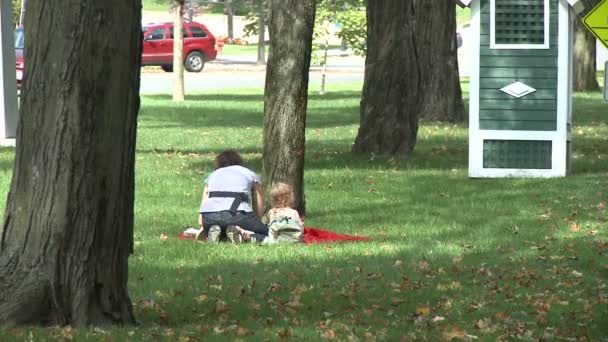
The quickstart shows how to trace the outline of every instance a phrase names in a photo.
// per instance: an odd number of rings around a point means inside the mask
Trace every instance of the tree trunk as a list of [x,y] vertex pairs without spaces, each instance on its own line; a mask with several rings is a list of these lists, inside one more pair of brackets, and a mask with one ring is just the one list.
[[227,14],[227,22],[228,38],[231,43],[234,38],[234,24],[233,26],[234,11],[232,3],[232,1],[229,1],[226,6],[227,6],[226,10]]
[[420,84],[419,93],[423,98],[419,114],[420,119],[438,121],[458,122],[464,120],[464,107],[461,90],[458,64],[456,30],[456,7],[452,1],[414,1],[416,12],[415,43],[419,60],[419,65],[422,83]]
[[266,64],[265,51],[265,34],[266,28],[265,17],[264,0],[259,0],[258,11],[258,55],[257,64],[262,65]]
[[270,0],[269,32],[271,40],[265,85],[264,108],[265,117],[264,124],[263,179],[267,191],[273,182],[282,181],[293,186],[295,193],[295,207],[299,210],[301,215],[305,215],[305,207],[303,181],[305,148],[305,133],[309,72],[315,12],[315,0]]
[[597,81],[596,58],[596,37],[582,24],[581,19],[577,17],[574,21],[574,48],[573,55],[574,91],[596,91],[600,89]]
[[179,102],[184,101],[185,96],[184,83],[184,67],[183,44],[183,18],[184,0],[177,0],[175,9],[173,42],[174,42],[173,52],[174,54],[173,62],[174,82],[173,101]]
[[42,323],[80,326],[89,324],[134,323],[132,307],[127,290],[128,258],[133,246],[134,164],[137,113],[139,109],[139,78],[141,59],[141,0],[80,0],[77,5],[72,1],[55,3],[50,7],[46,1],[28,1],[25,22],[25,57],[28,76],[24,83],[13,175],[1,234],[0,255],[0,325]]
[[360,112],[360,127],[353,148],[354,153],[368,154],[368,153],[393,155],[406,157],[413,151],[416,141],[418,126],[418,114],[422,107],[422,86],[424,75],[420,65],[424,63],[419,55],[417,44],[418,37],[414,33],[417,10],[420,4],[429,1],[369,0],[367,7],[367,52],[365,64],[365,71]]

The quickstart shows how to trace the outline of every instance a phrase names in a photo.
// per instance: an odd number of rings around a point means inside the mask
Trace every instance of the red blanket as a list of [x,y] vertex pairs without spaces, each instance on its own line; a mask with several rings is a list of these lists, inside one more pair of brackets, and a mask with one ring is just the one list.
[[357,236],[342,234],[338,234],[330,231],[319,229],[320,228],[304,227],[304,235],[303,242],[307,244],[326,242],[356,241],[367,241],[372,239],[368,237]]
[[[305,227],[304,232],[303,242],[307,244],[327,242],[357,241],[367,241],[372,239],[369,237],[365,237],[342,234],[320,229],[319,228]],[[178,235],[180,239],[194,239],[194,235],[184,234],[182,233]]]

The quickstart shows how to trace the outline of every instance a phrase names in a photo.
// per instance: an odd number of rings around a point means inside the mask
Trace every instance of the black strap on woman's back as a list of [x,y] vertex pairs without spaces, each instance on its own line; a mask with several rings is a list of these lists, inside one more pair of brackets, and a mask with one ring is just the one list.
[[233,198],[233,202],[229,210],[234,216],[236,213],[238,208],[242,202],[248,202],[249,198],[248,194],[237,192],[217,191],[209,192],[209,198],[217,197],[226,198]]

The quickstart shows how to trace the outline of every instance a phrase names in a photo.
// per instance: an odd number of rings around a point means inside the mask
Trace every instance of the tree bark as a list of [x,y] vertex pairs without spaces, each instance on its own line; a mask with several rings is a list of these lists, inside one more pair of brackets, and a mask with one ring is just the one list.
[[28,1],[25,22],[25,58],[28,77],[23,84],[21,109],[13,174],[0,241],[0,325],[44,323],[76,326],[111,323],[123,324],[135,322],[127,289],[128,258],[133,246],[134,164],[137,113],[139,109],[139,79],[141,59],[141,0],[82,0],[65,2]]
[[414,1],[416,21],[415,31],[416,35],[415,45],[419,59],[419,66],[422,77],[419,92],[423,98],[419,114],[420,119],[435,121],[460,122],[464,120],[464,107],[460,82],[458,62],[456,34],[456,7],[452,1]]
[[183,36],[183,18],[184,0],[176,0],[175,6],[174,29],[173,40],[174,44],[173,51],[174,55],[173,62],[174,82],[173,101],[179,102],[184,101],[185,96],[184,83],[184,64],[183,47],[184,43]]
[[270,0],[269,33],[271,39],[265,85],[264,108],[265,117],[264,126],[263,176],[266,194],[272,183],[280,181],[291,184],[295,192],[295,207],[299,210],[301,215],[305,215],[304,186],[303,182],[305,147],[305,133],[309,72],[312,47],[312,38],[315,14],[315,0]]
[[574,48],[573,55],[574,91],[599,91],[599,86],[597,80],[596,57],[596,39],[594,35],[588,31],[581,21],[578,17],[574,19]]
[[262,65],[266,64],[265,51],[265,33],[266,29],[265,16],[266,16],[265,12],[265,8],[264,0],[259,0],[258,9],[258,55],[257,64]]
[[424,63],[418,53],[418,38],[415,33],[417,7],[428,0],[407,1],[397,0],[369,0],[367,7],[367,52],[365,64],[365,71],[360,112],[360,127],[353,148],[353,153],[366,154],[385,154],[406,157],[413,151],[416,141],[418,126],[418,114],[422,108],[423,99],[421,86],[424,82],[421,65]]

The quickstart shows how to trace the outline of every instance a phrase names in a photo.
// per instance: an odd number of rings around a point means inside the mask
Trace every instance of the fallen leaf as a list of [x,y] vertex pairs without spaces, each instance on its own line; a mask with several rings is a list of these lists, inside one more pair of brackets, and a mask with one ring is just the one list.
[[460,282],[456,281],[454,281],[450,284],[450,288],[453,289],[457,289],[462,287]]
[[490,319],[486,319],[480,319],[476,322],[474,326],[479,330],[486,333],[493,332],[494,330],[492,327],[492,325]]
[[426,261],[424,260],[419,262],[418,267],[420,270],[425,271],[430,269],[430,264]]
[[287,329],[282,329],[277,332],[277,335],[282,338],[288,338],[292,336],[291,332]]
[[378,279],[383,278],[384,275],[381,273],[370,273],[368,274],[367,275],[367,279],[370,280],[374,280]]
[[208,295],[204,294],[201,295],[195,298],[196,301],[200,303],[206,302],[208,299]]
[[72,331],[72,327],[68,325],[61,329],[61,337],[65,339],[72,340],[73,338]]
[[494,317],[499,320],[505,320],[509,318],[509,314],[503,311],[502,311],[495,313]]
[[443,332],[442,336],[445,341],[450,341],[455,338],[459,339],[463,339],[467,336],[465,330],[459,327],[455,326],[451,326],[451,327],[446,328]]
[[327,329],[322,335],[321,333],[321,337],[328,339],[332,339],[330,340],[336,339],[336,334],[335,330],[331,329]]
[[227,311],[227,307],[226,302],[225,302],[222,300],[218,300],[213,311],[215,313],[222,313]]
[[426,316],[430,314],[431,310],[431,308],[427,306],[419,305],[418,306],[417,304],[415,313],[420,316]]
[[391,300],[391,305],[393,306],[397,306],[405,302],[405,300],[400,298],[396,298],[394,296]]
[[236,334],[239,336],[245,336],[251,333],[250,332],[248,329],[239,326],[236,331]]
[[302,302],[301,304],[300,301],[300,296],[298,295],[294,295],[289,299],[291,300],[284,305],[293,308],[297,308],[303,306]]
[[570,226],[570,231],[575,232],[576,232],[580,231],[580,226],[575,222],[573,222]]

